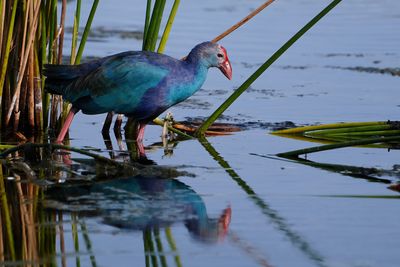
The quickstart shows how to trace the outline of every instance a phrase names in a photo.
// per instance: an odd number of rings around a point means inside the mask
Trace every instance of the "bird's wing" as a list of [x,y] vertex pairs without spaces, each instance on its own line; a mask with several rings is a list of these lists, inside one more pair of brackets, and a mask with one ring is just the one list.
[[69,88],[66,98],[72,102],[83,97],[89,97],[99,106],[108,110],[113,110],[114,106],[129,114],[129,110],[124,111],[124,109],[131,109],[137,106],[145,93],[155,87],[168,75],[169,71],[165,64],[152,54],[132,52],[132,54],[112,57],[107,60],[99,67],[87,75],[77,80],[75,84]]

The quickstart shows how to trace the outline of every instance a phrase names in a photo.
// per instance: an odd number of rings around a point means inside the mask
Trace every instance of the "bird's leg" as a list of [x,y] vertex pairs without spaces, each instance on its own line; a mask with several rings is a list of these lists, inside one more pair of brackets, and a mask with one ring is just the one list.
[[123,142],[122,134],[121,133],[120,129],[117,131],[116,132],[114,127],[114,132],[118,147],[118,148],[120,152],[119,154],[121,154],[124,161],[126,161],[126,150],[127,150]]
[[232,212],[230,205],[225,209],[224,209],[218,220],[218,227],[219,225],[218,234],[219,240],[221,240],[222,241],[228,232],[229,228],[229,223],[230,225]]
[[138,158],[146,158],[145,151],[143,144],[144,132],[146,124],[145,122],[139,122],[134,119],[135,118],[129,117],[127,122],[125,126],[125,134],[126,140],[130,139],[134,139],[134,143],[131,143],[131,148],[132,146],[135,148]]
[[144,134],[146,123],[138,123],[138,127],[137,132],[136,141],[139,154],[139,157],[142,158],[146,158],[146,156],[144,146],[143,144]]
[[138,123],[138,124],[137,128],[138,127],[136,135],[136,142],[138,143],[142,143],[144,138],[144,134],[146,123]]
[[71,107],[70,111],[69,112],[62,128],[56,140],[56,143],[62,143],[69,128],[76,113],[80,110],[74,107]]
[[110,132],[104,132],[104,126],[102,132],[103,140],[104,142],[107,150],[109,150],[109,154],[111,159],[115,159],[116,158],[114,154],[114,150],[113,147],[109,133]]
[[104,122],[102,130],[103,135],[107,134],[109,131],[112,121],[113,115],[114,117],[114,112],[108,112],[107,116]]
[[113,129],[115,134],[118,135],[116,134],[121,132],[121,128],[122,124],[123,116],[122,114],[118,114],[114,124],[114,128]]

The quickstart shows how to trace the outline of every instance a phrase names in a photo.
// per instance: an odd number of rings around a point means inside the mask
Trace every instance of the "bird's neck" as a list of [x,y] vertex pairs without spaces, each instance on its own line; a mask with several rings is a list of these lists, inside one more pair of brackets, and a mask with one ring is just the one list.
[[191,94],[195,93],[203,84],[205,82],[209,67],[204,61],[200,60],[193,60],[195,61],[191,61],[187,62],[188,66],[188,69],[193,73],[192,86],[192,90]]
[[196,60],[196,61],[186,59],[186,60],[182,61],[182,70],[179,74],[178,82],[172,87],[169,93],[168,102],[171,104],[175,104],[180,102],[186,99],[192,95],[198,90],[200,89],[206,79],[208,68],[203,62]]

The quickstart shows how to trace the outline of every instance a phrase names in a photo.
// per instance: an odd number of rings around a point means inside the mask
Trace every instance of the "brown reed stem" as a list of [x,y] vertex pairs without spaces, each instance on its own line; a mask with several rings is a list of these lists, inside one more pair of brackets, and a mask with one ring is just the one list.
[[67,0],[62,0],[62,6],[60,22],[60,35],[59,40],[58,59],[58,64],[60,64],[62,63],[63,45],[64,39],[65,21],[66,8],[67,4]]
[[25,258],[22,259],[31,261],[35,262],[38,258],[38,255],[35,248],[36,248],[35,224],[34,223],[33,214],[28,211],[27,203],[30,199],[29,190],[27,190],[26,196],[24,193],[21,184],[21,179],[19,175],[14,174],[17,190],[19,201],[21,226],[23,234],[23,241]]
[[34,88],[35,90],[34,81],[34,49],[33,45],[30,52],[30,56],[29,63],[30,61],[29,68],[29,77],[28,75],[29,80],[28,95],[28,119],[30,131],[33,132],[35,125],[35,111],[34,106],[35,108],[34,97]]
[[[25,11],[23,31],[22,37],[21,54],[20,59],[21,57],[21,59],[25,57],[26,38],[27,36],[28,26],[28,22],[30,17],[30,13],[32,2],[32,0],[28,0],[26,5],[26,9]],[[19,35],[20,34],[16,35],[19,36]]]
[[41,80],[41,78],[39,68],[39,61],[37,52],[35,50],[35,61],[34,82],[34,99],[35,119],[35,126],[39,131],[43,130],[43,118],[42,114],[43,110]]

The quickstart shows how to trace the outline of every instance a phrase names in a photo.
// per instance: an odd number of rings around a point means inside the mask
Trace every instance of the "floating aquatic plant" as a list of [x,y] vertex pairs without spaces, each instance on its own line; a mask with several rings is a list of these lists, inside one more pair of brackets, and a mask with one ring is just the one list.
[[292,151],[278,154],[278,156],[287,157],[296,157],[302,154],[305,154],[334,149],[352,146],[363,146],[376,144],[380,144],[379,147],[396,148],[398,145],[400,138],[400,122],[396,121],[378,121],[374,122],[355,122],[343,123],[327,124],[311,126],[307,126],[281,130],[272,132],[275,135],[310,141],[326,143],[331,143],[326,145]]

